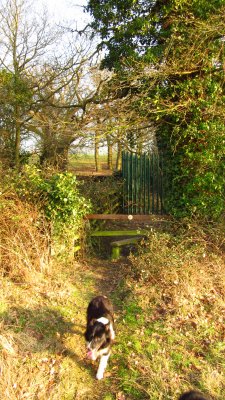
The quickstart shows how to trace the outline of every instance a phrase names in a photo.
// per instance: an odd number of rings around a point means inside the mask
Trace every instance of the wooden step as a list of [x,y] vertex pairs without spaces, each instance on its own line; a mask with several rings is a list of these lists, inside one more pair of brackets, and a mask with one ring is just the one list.
[[135,244],[136,244],[142,240],[143,238],[143,236],[137,236],[131,238],[123,239],[111,242],[110,244],[112,248],[111,259],[112,260],[116,260],[120,257],[121,253],[121,248],[126,245]]

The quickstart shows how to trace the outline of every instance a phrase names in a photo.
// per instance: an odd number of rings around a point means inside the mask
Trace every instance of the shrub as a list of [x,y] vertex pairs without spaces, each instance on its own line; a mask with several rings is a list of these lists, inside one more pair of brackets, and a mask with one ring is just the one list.
[[123,185],[122,179],[116,176],[109,177],[97,178],[90,177],[84,180],[81,185],[80,189],[84,197],[91,200],[92,206],[95,213],[107,214],[114,213],[121,211],[122,199],[122,183]]
[[55,228],[59,229],[65,225],[69,225],[74,230],[79,228],[83,217],[90,208],[90,203],[81,196],[78,189],[78,183],[75,176],[71,173],[59,173],[46,177],[35,166],[26,166],[22,174],[16,182],[15,188],[20,197],[21,198],[31,203],[37,204],[39,208],[44,214],[47,220],[52,222]]
[[34,166],[26,166],[21,175],[14,180],[14,188],[20,199],[36,206],[40,214],[40,221],[43,220],[48,227],[48,233],[50,237],[52,250],[56,253],[73,254],[74,237],[78,235],[83,223],[83,218],[86,213],[90,211],[90,202],[80,195],[76,178],[72,173],[59,173],[48,176],[43,173]]

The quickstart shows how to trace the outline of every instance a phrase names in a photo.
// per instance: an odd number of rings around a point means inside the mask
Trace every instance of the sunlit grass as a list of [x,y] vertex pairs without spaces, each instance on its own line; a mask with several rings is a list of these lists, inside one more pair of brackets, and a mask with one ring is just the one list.
[[[130,276],[125,279],[130,290],[122,307],[122,316],[118,322],[119,337],[115,357],[118,368],[119,384],[127,399],[177,399],[182,391],[195,388],[207,394],[213,399],[222,400],[224,396],[225,385],[224,372],[225,368],[224,351],[225,285],[223,269],[223,257],[220,250],[217,255],[211,251],[206,253],[207,243],[200,237],[192,239],[202,244],[195,243],[191,245],[183,240],[170,236],[170,240],[165,240],[164,234],[153,233],[145,249],[138,256],[131,256]],[[176,247],[172,246],[175,239]]]
[[[69,169],[76,170],[95,170],[95,158],[94,154],[84,154],[80,153],[78,154],[70,154],[69,157]],[[107,170],[107,154],[100,154],[99,157],[100,168],[105,170],[106,168]],[[113,167],[115,167],[116,161],[116,155],[114,152],[112,162],[113,160]]]
[[[222,240],[217,232],[218,241],[197,229],[180,232],[151,233],[149,239],[136,255],[113,265],[107,260],[87,260],[80,261],[43,257],[47,252],[43,238],[35,225],[35,212],[19,203],[2,209],[0,300],[0,397],[5,400],[23,399],[78,400],[176,400],[180,393],[191,388],[195,388],[211,396],[212,400],[224,400],[225,382],[224,377],[225,363],[224,359],[225,292],[224,257],[221,246]],[[83,333],[85,328],[86,307],[90,299],[97,293],[109,294],[116,309],[116,339],[104,382],[96,382],[95,377],[97,364],[86,361]]]

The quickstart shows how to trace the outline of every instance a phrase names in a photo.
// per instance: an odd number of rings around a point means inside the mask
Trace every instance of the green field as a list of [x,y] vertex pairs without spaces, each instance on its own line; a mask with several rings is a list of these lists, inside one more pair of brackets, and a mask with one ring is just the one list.
[[[69,170],[75,171],[79,171],[86,170],[95,171],[95,159],[94,154],[84,154],[80,153],[82,154],[75,154],[77,155],[70,154],[69,159]],[[102,170],[106,170],[107,168],[107,154],[102,154],[104,155],[100,155],[99,159],[100,161],[100,165]],[[115,168],[116,160],[116,153],[113,158],[113,168]]]

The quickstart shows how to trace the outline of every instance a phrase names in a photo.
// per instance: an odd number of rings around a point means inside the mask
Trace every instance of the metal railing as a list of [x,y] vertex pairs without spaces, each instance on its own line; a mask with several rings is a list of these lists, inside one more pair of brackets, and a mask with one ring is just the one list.
[[149,153],[144,153],[140,155],[133,153],[123,152],[122,157],[122,176],[124,180],[123,197],[123,212],[126,214],[163,214],[163,167],[162,158],[159,154]]

